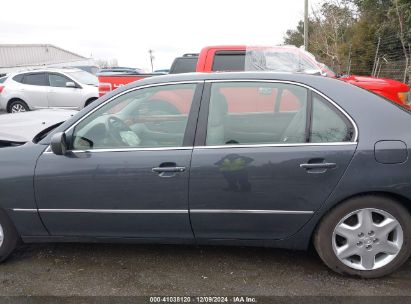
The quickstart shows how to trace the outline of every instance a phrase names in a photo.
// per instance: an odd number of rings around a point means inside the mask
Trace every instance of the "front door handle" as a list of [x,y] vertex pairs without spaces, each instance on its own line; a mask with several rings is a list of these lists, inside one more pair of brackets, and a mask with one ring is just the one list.
[[311,169],[331,169],[336,167],[338,165],[335,163],[306,163],[304,164],[300,164],[300,167],[308,170]]
[[186,169],[186,167],[181,167],[175,166],[177,167],[158,167],[152,168],[152,171],[158,173],[164,173],[174,172],[172,173],[180,172],[184,172]]

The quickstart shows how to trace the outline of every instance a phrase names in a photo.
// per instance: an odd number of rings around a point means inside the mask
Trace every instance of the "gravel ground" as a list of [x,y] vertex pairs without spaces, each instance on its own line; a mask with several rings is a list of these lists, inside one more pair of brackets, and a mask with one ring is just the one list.
[[172,295],[176,296],[191,295],[244,295],[259,296],[276,295],[280,296],[307,295],[379,295],[383,296],[402,295],[411,295],[411,260],[397,272],[387,278],[372,280],[364,280],[349,278],[335,274],[327,269],[313,252],[301,252],[264,248],[224,247],[207,247],[159,245],[55,244],[34,244],[23,246],[4,263],[0,267],[0,296],[52,295],[59,296],[80,295],[84,296],[97,295],[120,295],[125,296],[146,295]]

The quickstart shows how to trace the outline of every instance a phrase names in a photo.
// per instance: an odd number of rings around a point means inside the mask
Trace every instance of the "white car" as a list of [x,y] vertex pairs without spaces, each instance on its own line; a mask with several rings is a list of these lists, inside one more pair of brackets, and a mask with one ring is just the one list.
[[72,69],[64,68],[62,69],[41,69],[10,74],[4,82],[0,84],[0,110],[4,110],[10,113],[23,112],[31,110],[49,108],[59,108],[80,110],[98,98],[98,81],[97,77],[87,72],[77,69]]
[[26,143],[26,142],[39,140],[58,125],[75,115],[79,111],[59,109],[43,109],[41,110],[11,114],[0,115],[0,148],[14,146],[18,146]]

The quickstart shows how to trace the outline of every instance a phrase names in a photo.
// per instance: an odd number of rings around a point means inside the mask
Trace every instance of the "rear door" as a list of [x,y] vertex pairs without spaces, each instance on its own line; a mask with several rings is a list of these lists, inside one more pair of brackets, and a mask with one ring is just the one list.
[[46,73],[42,72],[38,73],[32,73],[24,74],[22,81],[23,85],[19,89],[22,93],[25,99],[24,101],[28,104],[30,108],[38,109],[41,108],[48,108],[48,100],[47,96],[50,89],[48,81],[46,77]]
[[193,153],[190,175],[190,218],[196,239],[278,239],[287,237],[298,231],[312,216],[330,194],[342,176],[356,148],[356,131],[352,121],[338,108],[333,103],[299,84],[264,81],[207,82],[201,109],[195,147]]

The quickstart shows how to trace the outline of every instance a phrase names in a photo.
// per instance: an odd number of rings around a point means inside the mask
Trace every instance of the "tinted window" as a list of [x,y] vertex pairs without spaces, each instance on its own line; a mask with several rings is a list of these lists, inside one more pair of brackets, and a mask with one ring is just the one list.
[[214,58],[212,70],[215,71],[244,71],[245,69],[245,53],[243,52],[216,52]]
[[0,79],[0,83],[4,83],[4,81],[8,78],[6,77],[1,77]]
[[75,79],[79,82],[83,84],[98,86],[99,82],[98,83],[98,78],[94,75],[90,73],[83,71],[79,71],[75,72],[66,72],[69,76],[74,78]]
[[170,74],[183,73],[195,72],[198,59],[198,57],[194,56],[196,57],[188,57],[176,58],[170,70]]
[[66,83],[69,82],[73,82],[72,80],[62,75],[58,74],[48,74],[50,86],[55,87],[66,87]]
[[25,74],[23,78],[23,82],[24,84],[42,86],[48,86],[48,81],[46,78],[46,77],[45,73],[36,73],[34,74]]
[[74,133],[73,149],[78,150],[117,148],[179,147],[183,145],[183,140],[196,84],[180,84],[154,87],[136,90],[117,97],[96,111],[76,126]]
[[310,141],[315,143],[330,142],[342,142],[351,141],[354,133],[353,127],[346,117],[337,109],[317,94],[313,94],[312,123],[310,134]]
[[237,82],[233,83],[216,83],[212,85],[209,110],[206,145],[256,144],[289,143],[300,143],[306,141],[306,125],[307,89],[298,86],[278,83]]
[[23,74],[19,74],[19,75],[14,76],[12,79],[17,82],[22,83],[23,77],[24,75]]

